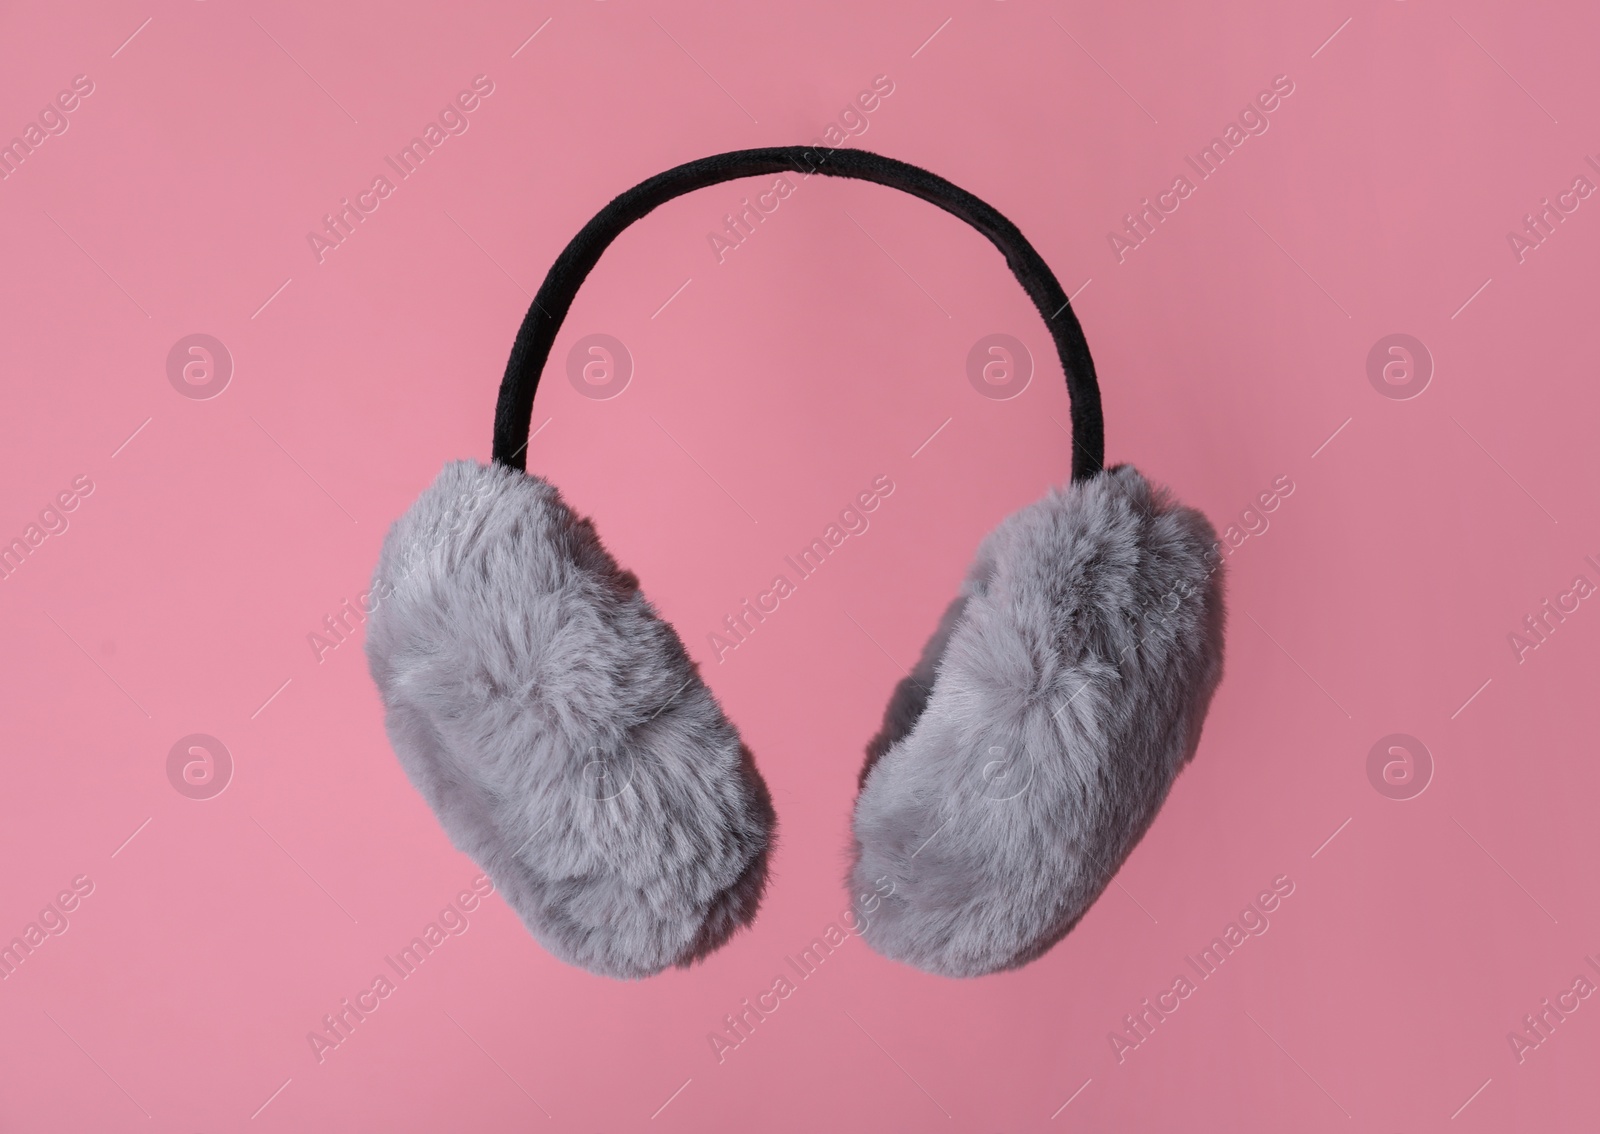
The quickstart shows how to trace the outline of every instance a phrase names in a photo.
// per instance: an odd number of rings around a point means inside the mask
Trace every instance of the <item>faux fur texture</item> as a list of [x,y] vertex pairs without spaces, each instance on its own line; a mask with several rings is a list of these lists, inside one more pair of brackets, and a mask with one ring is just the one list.
[[984,540],[958,597],[915,670],[896,690],[869,756],[855,813],[852,890],[868,943],[887,956],[945,976],[975,976],[1017,966],[1041,955],[1068,932],[1107,884],[1152,820],[1178,773],[1195,751],[1208,704],[1222,673],[1224,610],[1215,532],[1198,512],[1176,505],[1132,468],[1121,466],[1057,491],[1012,515]]
[[636,583],[601,546],[591,522],[576,516],[549,483],[503,466],[452,462],[389,532],[380,555],[366,645],[370,669],[386,707],[386,730],[408,776],[438,815],[452,842],[482,866],[534,935],[558,958],[607,977],[638,978],[703,957],[753,918],[765,881],[775,819],[767,787],[670,626],[657,617]]

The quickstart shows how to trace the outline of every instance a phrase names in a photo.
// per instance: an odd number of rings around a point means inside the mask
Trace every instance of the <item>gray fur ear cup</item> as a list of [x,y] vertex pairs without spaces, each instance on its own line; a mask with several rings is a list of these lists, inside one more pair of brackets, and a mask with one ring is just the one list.
[[591,522],[576,516],[549,483],[516,470],[464,461],[450,464],[389,532],[377,566],[366,643],[369,667],[386,707],[386,727],[398,758],[455,845],[482,866],[534,935],[560,959],[605,976],[635,979],[702,958],[753,918],[766,878],[775,819],[767,787],[679,640],[599,542]]
[[913,674],[898,687],[870,754],[854,816],[853,902],[867,941],[883,955],[944,976],[974,976],[1022,965],[1044,953],[1073,927],[1141,837],[1196,747],[1209,701],[1222,673],[1224,608],[1215,532],[1200,513],[1177,505],[1130,467],[1122,466],[1056,491],[1009,517],[983,542],[959,596]]

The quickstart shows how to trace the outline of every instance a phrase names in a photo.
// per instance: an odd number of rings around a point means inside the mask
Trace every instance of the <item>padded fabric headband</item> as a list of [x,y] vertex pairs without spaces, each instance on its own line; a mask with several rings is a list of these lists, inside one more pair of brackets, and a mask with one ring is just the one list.
[[770,147],[729,152],[686,163],[650,178],[614,198],[572,239],[550,269],[518,332],[500,389],[494,425],[493,460],[524,471],[534,397],[542,370],[576,293],[607,247],[630,225],[669,200],[701,188],[741,178],[784,172],[854,178],[895,188],[931,202],[982,232],[998,249],[1044,319],[1055,342],[1068,387],[1073,429],[1072,480],[1082,480],[1103,469],[1104,434],[1099,392],[1092,358],[1080,325],[1056,276],[1015,225],[990,205],[948,181],[914,165],[865,151],[840,149],[823,154],[807,147]]

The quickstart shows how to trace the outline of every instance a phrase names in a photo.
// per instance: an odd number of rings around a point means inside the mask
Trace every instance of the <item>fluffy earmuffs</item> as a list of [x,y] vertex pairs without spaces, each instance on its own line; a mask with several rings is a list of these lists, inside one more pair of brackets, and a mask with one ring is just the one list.
[[[1200,727],[1222,670],[1223,604],[1214,530],[1199,513],[1176,505],[1127,465],[1056,491],[1009,517],[983,542],[957,599],[911,675],[899,683],[869,755],[854,816],[856,851],[851,883],[866,939],[879,953],[946,976],[974,976],[1023,964],[1064,936],[1101,892],[1143,833],[1198,743]],[[882,895],[884,877],[893,884],[869,913],[859,908],[864,894]]]
[[675,167],[616,197],[572,240],[550,270],[519,331],[499,394],[491,465],[452,462],[389,532],[378,560],[366,647],[394,751],[454,843],[486,870],[530,930],[558,957],[602,975],[634,979],[702,958],[755,916],[775,832],[772,801],[752,759],[670,628],[551,484],[524,471],[534,390],[580,284],[621,230],[669,199],[725,180],[784,172],[861,178],[911,193],[970,223],[997,245],[1047,325],[1067,380],[1073,426],[1072,482],[1008,518],[981,544],[972,569],[913,672],[895,691],[860,778],[851,881],[868,942],[882,954],[951,977],[990,973],[1035,959],[1072,928],[1142,836],[1194,748],[1222,667],[1223,601],[1215,534],[1200,514],[1175,504],[1127,465],[1106,470],[1098,386],[1083,332],[1055,275],[1013,224],[985,202],[924,170],[859,150],[814,151],[793,147],[732,152]]
[[381,598],[369,621],[366,647],[371,671],[385,703],[387,732],[403,766],[457,847],[481,865],[530,930],[557,957],[606,976],[634,978],[698,960],[753,917],[764,883],[775,818],[767,788],[673,629],[658,618],[631,576],[603,549],[590,522],[576,517],[548,482],[501,465],[451,462],[384,541],[373,587]]

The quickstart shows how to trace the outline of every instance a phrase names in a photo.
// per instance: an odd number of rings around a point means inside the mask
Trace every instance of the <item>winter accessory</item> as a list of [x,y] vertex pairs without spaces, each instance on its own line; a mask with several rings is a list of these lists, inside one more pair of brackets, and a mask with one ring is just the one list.
[[1222,667],[1223,603],[1215,534],[1201,514],[1176,504],[1127,465],[1103,470],[1103,426],[1093,360],[1060,283],[1015,225],[983,201],[919,167],[858,150],[792,147],[738,151],[683,164],[614,198],[568,245],[549,272],[517,335],[497,402],[492,465],[453,461],[388,533],[379,559],[366,649],[394,750],[455,844],[481,864],[533,933],[559,958],[601,974],[634,979],[700,959],[753,919],[765,882],[775,816],[764,781],[676,635],[550,483],[523,470],[538,378],[578,288],[617,234],[667,200],[730,179],[789,172],[865,179],[919,196],[973,225],[998,247],[1051,330],[1067,381],[1073,426],[1072,483],[1007,518],[988,538],[917,667],[896,689],[863,771],[854,822],[853,900],[867,940],[879,952],[935,973],[966,977],[1018,966],[1042,954],[1074,925],[1141,837],[1194,748]]

